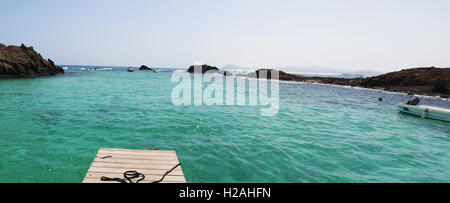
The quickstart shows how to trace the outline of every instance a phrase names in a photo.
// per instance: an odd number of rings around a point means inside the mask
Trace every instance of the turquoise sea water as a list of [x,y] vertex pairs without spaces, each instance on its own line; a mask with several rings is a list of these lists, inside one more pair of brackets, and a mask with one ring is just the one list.
[[[178,84],[170,82],[171,73],[108,71],[87,72],[70,70],[63,76],[32,79],[16,79],[0,80],[0,182],[81,182],[99,147],[113,148],[147,149],[156,147],[167,150],[176,150],[188,182],[450,182],[450,123],[424,119],[398,113],[396,105],[408,100],[408,96],[375,91],[313,84],[293,83],[281,83],[280,88],[280,113],[273,117],[260,117],[260,106],[174,106],[171,101],[171,90]],[[450,108],[450,102],[438,99],[426,98],[423,103]],[[384,102],[378,102],[378,97],[384,97]]]

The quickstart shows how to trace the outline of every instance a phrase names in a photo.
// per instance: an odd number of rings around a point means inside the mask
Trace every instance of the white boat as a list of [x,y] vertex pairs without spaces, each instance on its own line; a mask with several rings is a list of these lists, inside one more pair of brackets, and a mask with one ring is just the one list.
[[423,118],[427,118],[444,121],[450,122],[450,109],[443,108],[430,106],[423,105],[419,106],[415,106],[404,104],[400,104],[398,105],[400,112],[401,112],[414,115],[419,116]]

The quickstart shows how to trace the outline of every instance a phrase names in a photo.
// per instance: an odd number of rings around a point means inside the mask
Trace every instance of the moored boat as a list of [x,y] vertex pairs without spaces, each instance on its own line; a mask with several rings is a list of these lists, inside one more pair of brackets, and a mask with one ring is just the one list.
[[423,118],[427,118],[444,121],[450,122],[450,109],[443,108],[430,106],[423,105],[419,106],[416,106],[404,104],[400,104],[398,105],[400,112],[409,114],[419,116]]

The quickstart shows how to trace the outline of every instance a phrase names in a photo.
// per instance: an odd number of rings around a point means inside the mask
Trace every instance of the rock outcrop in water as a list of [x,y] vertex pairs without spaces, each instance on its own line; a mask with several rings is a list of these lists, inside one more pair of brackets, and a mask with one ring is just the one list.
[[[198,67],[202,67],[201,68],[201,72],[204,74],[208,72],[209,73],[220,73],[219,69],[216,67],[211,66],[204,64],[206,65],[200,65],[202,66],[198,65]],[[195,67],[197,67],[197,66],[192,65],[194,66],[190,66],[188,70],[187,71],[187,72],[192,73],[196,72],[195,71]]]
[[[307,77],[285,73],[285,72],[279,70],[279,79],[287,81],[307,82],[349,86],[370,88],[375,89],[380,89],[389,91],[420,94],[434,96],[439,96],[447,98],[450,96],[450,68],[439,68],[432,67],[428,68],[420,68],[408,69],[396,72],[389,73],[375,77],[350,79],[342,78],[320,77]],[[260,72],[264,70],[268,72],[268,80],[271,76],[270,71],[272,69],[260,69],[253,73],[246,75],[247,77],[260,78]]]
[[26,47],[23,43],[20,47],[16,46],[6,46],[0,43],[0,77],[29,77],[50,76],[64,73],[63,69],[55,65],[53,61],[49,59],[45,60],[40,54],[34,51],[33,47]]
[[147,67],[149,66],[143,65],[138,69],[141,71],[148,71],[157,72],[151,68]]

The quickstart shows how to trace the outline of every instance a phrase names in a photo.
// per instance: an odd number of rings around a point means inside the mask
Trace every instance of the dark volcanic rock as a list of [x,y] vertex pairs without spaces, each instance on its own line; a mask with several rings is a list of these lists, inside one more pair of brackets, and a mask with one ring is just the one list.
[[446,84],[443,82],[441,83],[436,83],[433,88],[432,91],[436,93],[444,93],[449,91],[448,84]]
[[145,65],[143,65],[138,69],[141,71],[151,71],[156,72],[156,71],[150,68]]
[[450,77],[450,68],[436,68],[432,67],[430,68],[420,68],[408,69],[400,71],[388,73],[383,75],[368,78],[361,84],[362,86],[373,87],[400,86],[417,86],[432,85],[444,82],[448,84]]
[[[205,64],[206,65],[201,65],[201,71],[204,75],[206,72],[213,73],[220,73],[218,68],[217,67],[213,67]],[[190,66],[188,70],[186,71],[190,73],[194,73],[195,71],[195,67],[197,66]],[[200,68],[200,65],[199,66]]]
[[33,47],[26,47],[23,43],[20,47],[16,46],[6,46],[0,43],[0,77],[31,77],[46,76],[50,76],[58,74],[63,74],[64,70],[61,68],[56,66],[53,61],[49,59],[47,60],[43,59],[41,55],[34,51]]
[[408,92],[417,94],[436,95],[446,96],[450,95],[450,68],[439,68],[431,67],[429,68],[420,68],[408,69],[396,72],[389,73],[382,75],[369,78],[366,79],[360,83],[360,86],[370,88],[384,89],[386,90],[398,92]]

